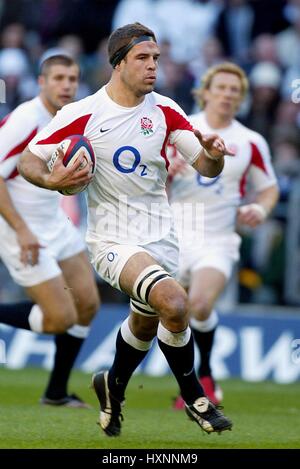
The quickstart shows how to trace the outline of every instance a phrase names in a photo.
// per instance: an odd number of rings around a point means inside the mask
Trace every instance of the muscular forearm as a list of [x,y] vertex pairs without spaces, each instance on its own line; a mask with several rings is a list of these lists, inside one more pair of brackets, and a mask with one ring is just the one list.
[[222,156],[217,159],[214,159],[207,157],[204,150],[202,150],[198,158],[193,165],[194,169],[196,169],[200,174],[204,176],[213,178],[219,175],[223,169],[224,165],[224,157]]
[[61,190],[72,187],[80,187],[89,183],[93,176],[91,173],[92,164],[82,165],[84,161],[82,152],[73,164],[67,167],[66,168],[63,162],[64,154],[62,150],[58,148],[57,151],[55,161],[50,173],[45,162],[31,152],[27,148],[23,153],[18,168],[23,177],[33,184],[50,190]]
[[0,176],[0,214],[15,231],[18,232],[27,225],[21,216],[17,211],[12,201],[8,190],[5,181]]
[[265,211],[267,216],[269,215],[275,206],[278,201],[279,195],[279,191],[277,185],[274,185],[258,193],[254,202],[262,206]]
[[49,181],[49,171],[45,162],[38,157],[32,153],[27,149],[24,150],[18,165],[18,169],[21,175],[27,180],[33,184],[40,187],[48,189],[53,190]]

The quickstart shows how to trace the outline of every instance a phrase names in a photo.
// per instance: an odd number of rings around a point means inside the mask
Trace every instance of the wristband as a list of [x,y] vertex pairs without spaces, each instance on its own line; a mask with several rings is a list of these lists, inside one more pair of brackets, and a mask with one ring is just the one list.
[[256,211],[260,213],[264,220],[267,218],[268,214],[266,209],[260,204],[256,203],[252,203],[252,204],[245,205],[240,207],[241,213],[242,213],[249,208],[255,209]]
[[253,203],[252,205],[254,209],[255,208],[258,212],[259,211],[261,215],[262,215],[264,219],[266,219],[268,215],[267,211],[262,205],[257,203]]

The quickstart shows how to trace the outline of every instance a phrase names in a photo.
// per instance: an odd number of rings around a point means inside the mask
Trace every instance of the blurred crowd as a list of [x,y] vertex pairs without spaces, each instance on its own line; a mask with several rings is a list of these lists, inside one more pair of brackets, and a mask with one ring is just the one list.
[[[281,193],[280,202],[271,219],[263,226],[254,232],[245,231],[239,275],[239,301],[278,304],[290,304],[284,292],[284,269],[288,260],[285,233],[289,197],[300,176],[300,0],[66,0],[0,0],[0,78],[5,82],[5,97],[1,87],[0,106],[0,119],[20,103],[35,96],[38,91],[36,81],[40,58],[46,49],[57,47],[66,50],[81,64],[82,76],[78,99],[94,92],[109,80],[111,71],[106,52],[107,37],[112,30],[124,24],[139,21],[155,31],[161,50],[160,64],[156,90],[172,98],[180,104],[187,114],[198,111],[191,91],[199,85],[202,73],[210,66],[228,59],[237,63],[246,71],[250,82],[250,91],[238,117],[246,125],[262,134],[270,144]],[[0,287],[0,301],[3,296],[4,282]]]

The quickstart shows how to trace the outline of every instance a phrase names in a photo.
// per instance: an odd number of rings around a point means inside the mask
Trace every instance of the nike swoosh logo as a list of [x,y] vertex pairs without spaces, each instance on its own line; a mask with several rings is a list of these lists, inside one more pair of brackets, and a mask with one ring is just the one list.
[[106,129],[100,128],[100,131],[101,133],[109,131],[111,129]]
[[189,372],[185,373],[183,373],[183,376],[187,377],[187,376],[191,375],[194,370],[194,366]]

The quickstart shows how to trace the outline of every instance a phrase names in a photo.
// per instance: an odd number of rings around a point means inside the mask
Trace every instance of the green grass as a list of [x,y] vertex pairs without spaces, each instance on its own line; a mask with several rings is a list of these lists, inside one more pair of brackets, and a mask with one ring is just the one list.
[[122,436],[118,438],[110,438],[105,436],[96,425],[98,414],[97,402],[93,392],[88,387],[90,376],[79,372],[74,372],[70,388],[93,406],[93,410],[40,407],[38,400],[43,390],[48,375],[45,371],[37,369],[28,369],[14,371],[0,368],[0,448],[57,448],[134,449],[141,448],[172,449],[231,448],[300,448],[300,383],[288,385],[280,385],[269,382],[257,383],[246,383],[239,380],[229,380],[221,383],[225,394],[225,412],[234,422],[233,432],[225,432],[221,435],[215,434],[207,435],[194,423],[188,420],[184,412],[171,410],[171,400],[176,394],[177,387],[173,377],[152,378],[141,375],[133,377],[128,388],[124,418]]

